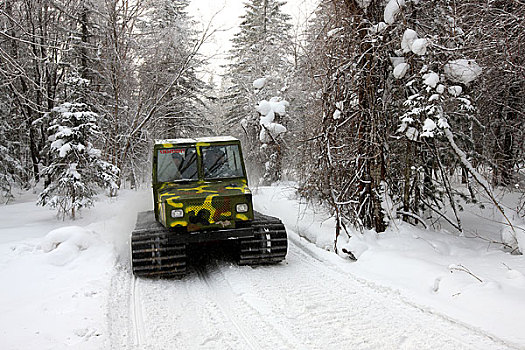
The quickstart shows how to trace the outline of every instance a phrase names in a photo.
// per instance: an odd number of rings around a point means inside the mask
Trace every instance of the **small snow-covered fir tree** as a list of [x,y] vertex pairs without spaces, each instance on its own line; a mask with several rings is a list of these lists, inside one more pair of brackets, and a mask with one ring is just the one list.
[[90,111],[87,105],[82,103],[64,103],[53,109],[49,115],[51,122],[48,131],[50,135],[48,144],[50,157],[50,163],[43,171],[44,175],[48,176],[50,183],[40,194],[38,204],[50,206],[57,209],[58,216],[64,218],[68,216],[74,219],[77,211],[82,208],[89,207],[93,204],[93,198],[96,194],[99,187],[106,187],[113,191],[117,188],[116,181],[118,174],[118,168],[101,159],[101,152],[93,146],[92,142],[98,131],[97,122],[97,114]]

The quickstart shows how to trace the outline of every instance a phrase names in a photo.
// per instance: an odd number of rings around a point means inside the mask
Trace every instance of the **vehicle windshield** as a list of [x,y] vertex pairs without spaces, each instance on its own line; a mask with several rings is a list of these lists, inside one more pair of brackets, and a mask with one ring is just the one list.
[[157,182],[172,182],[179,181],[198,180],[197,155],[195,147],[176,147],[178,148],[162,149],[158,150],[157,158]]
[[204,178],[207,179],[217,179],[230,178],[245,177],[242,165],[240,153],[238,145],[213,145],[215,146],[203,147],[202,146]]

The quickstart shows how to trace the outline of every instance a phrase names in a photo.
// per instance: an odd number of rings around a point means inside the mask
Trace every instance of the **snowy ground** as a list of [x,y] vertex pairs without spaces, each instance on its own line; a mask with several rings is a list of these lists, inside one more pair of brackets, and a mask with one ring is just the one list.
[[[3,286],[0,290],[0,341],[2,349],[172,349],[176,348],[235,349],[279,348],[284,349],[337,349],[349,347],[360,349],[525,349],[525,257],[503,252],[500,246],[475,238],[458,237],[445,231],[427,231],[404,225],[378,236],[372,233],[357,234],[345,245],[359,257],[357,263],[321,248],[333,247],[333,222],[321,212],[317,212],[293,199],[293,189],[282,186],[258,188],[254,199],[259,210],[282,218],[289,232],[290,244],[286,262],[273,266],[252,268],[238,266],[214,251],[192,262],[188,276],[179,281],[134,279],[129,270],[128,236],[134,225],[136,212],[151,208],[150,191],[123,192],[117,201],[102,197],[94,209],[84,211],[81,219],[74,222],[56,221],[53,211],[34,206],[33,195],[18,199],[15,203],[0,207],[0,276]],[[488,237],[499,229],[495,223],[478,218],[476,222],[466,222]]]

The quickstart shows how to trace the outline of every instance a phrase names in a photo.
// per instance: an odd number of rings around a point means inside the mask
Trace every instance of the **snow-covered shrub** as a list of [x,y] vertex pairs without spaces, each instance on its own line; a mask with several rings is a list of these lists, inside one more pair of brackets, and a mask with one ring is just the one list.
[[277,122],[277,118],[283,118],[286,114],[286,107],[290,104],[285,100],[278,97],[272,97],[269,101],[263,100],[258,103],[256,109],[260,115],[259,123],[261,127],[259,137],[261,145],[260,151],[266,156],[263,158],[265,161],[265,172],[262,179],[261,184],[270,184],[281,179],[282,165],[282,136],[287,130],[285,126]]
[[40,194],[38,204],[50,206],[57,209],[60,217],[70,216],[75,219],[75,214],[79,209],[91,206],[98,187],[105,187],[114,190],[117,186],[116,181],[118,174],[118,168],[101,159],[101,152],[93,146],[92,141],[98,133],[97,120],[97,114],[90,111],[87,105],[82,103],[63,103],[52,110],[49,115],[51,122],[48,130],[51,135],[48,141],[50,160],[50,164],[43,169],[43,175],[48,177],[49,183]]

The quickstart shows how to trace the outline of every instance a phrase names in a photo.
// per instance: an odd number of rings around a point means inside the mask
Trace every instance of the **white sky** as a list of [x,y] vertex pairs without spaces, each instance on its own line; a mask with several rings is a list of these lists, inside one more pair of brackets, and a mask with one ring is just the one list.
[[[244,1],[240,0],[192,0],[188,9],[189,14],[196,20],[200,22],[199,29],[204,30],[209,24],[214,34],[202,48],[202,53],[206,56],[210,56],[210,65],[206,68],[205,77],[213,76],[216,83],[220,81],[218,74],[222,73],[221,65],[227,63],[226,54],[231,47],[230,40],[236,32],[241,21],[240,17],[244,12]],[[288,0],[287,4],[283,7],[283,11],[291,15],[294,27],[299,31],[303,28],[308,17],[315,8],[318,0]]]

